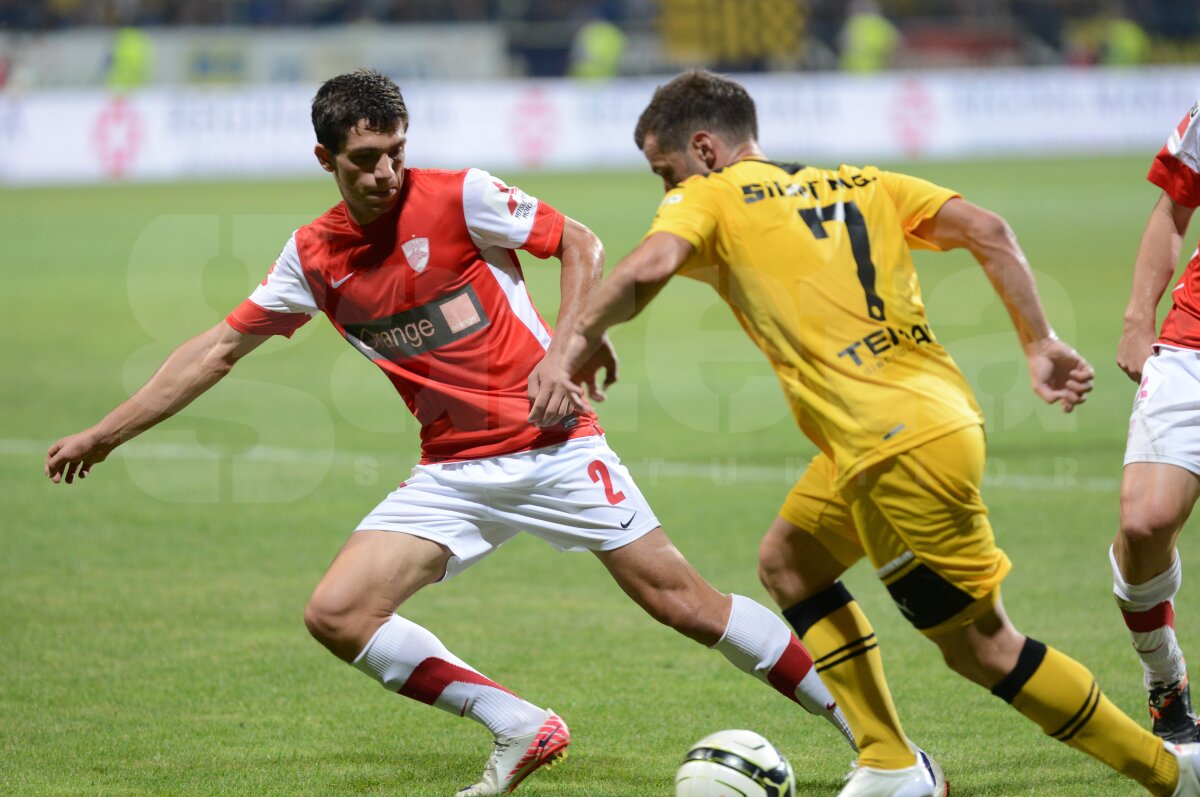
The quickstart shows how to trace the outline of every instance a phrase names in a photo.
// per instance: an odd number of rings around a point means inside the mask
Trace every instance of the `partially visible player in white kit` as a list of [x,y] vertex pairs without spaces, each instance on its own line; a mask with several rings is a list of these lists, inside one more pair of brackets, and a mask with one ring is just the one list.
[[1138,385],[1131,417],[1120,499],[1120,528],[1110,551],[1115,595],[1143,668],[1154,733],[1175,742],[1200,741],[1196,716],[1191,707],[1187,667],[1174,630],[1174,598],[1181,584],[1181,566],[1176,546],[1177,537],[1200,495],[1200,250],[1194,253],[1172,294],[1173,306],[1158,332],[1156,308],[1175,272],[1186,230],[1200,197],[1200,103],[1181,121],[1153,162],[1147,179],[1162,189],[1143,234],[1135,264],[1133,285],[1117,355],[1118,364]]
[[[560,323],[570,328],[602,277],[603,248],[589,229],[544,203],[476,169],[446,171],[404,167],[408,113],[396,84],[377,72],[362,70],[327,80],[312,102],[317,159],[334,176],[344,201],[295,233],[261,285],[227,319],[177,348],[148,383],[94,426],[51,446],[44,471],[56,482],[83,478],[118,445],[177,412],[227,374],[237,361],[274,335],[290,335],[320,310],[347,341],[381,368],[422,425],[422,458],[412,475],[363,519],[318,583],[304,616],[311,634],[329,650],[395,692],[481,723],[496,736],[481,781],[458,792],[460,797],[507,794],[531,771],[564,755],[570,734],[562,719],[483,675],[445,648],[431,632],[395,614],[398,607],[421,588],[467,569],[523,530],[563,551],[593,551],[626,593],[656,619],[719,653],[852,737],[805,649],[777,615],[749,598],[716,592],[682,557],[605,439],[593,413],[579,411],[540,374],[563,357],[562,348],[530,301],[514,249],[562,261]],[[579,375],[598,399],[597,369],[614,379],[615,360],[608,346]]]

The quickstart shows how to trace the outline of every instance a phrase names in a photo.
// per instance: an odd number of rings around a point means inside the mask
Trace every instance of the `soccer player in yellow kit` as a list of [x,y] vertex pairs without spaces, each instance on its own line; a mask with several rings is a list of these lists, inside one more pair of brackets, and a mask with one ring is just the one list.
[[1016,630],[1003,609],[999,587],[1012,564],[997,546],[980,493],[985,457],[982,414],[963,375],[930,331],[909,250],[966,248],[978,260],[1008,309],[1027,357],[1033,388],[1043,399],[1071,411],[1093,387],[1093,368],[1054,334],[1043,312],[1029,266],[1004,219],[933,183],[872,167],[828,169],[769,161],[758,146],[754,102],[737,82],[703,71],[691,71],[660,87],[638,122],[634,140],[668,190],[647,236],[614,270],[578,321],[564,369],[556,376],[583,407],[587,399],[567,375],[597,347],[605,330],[636,315],[674,274],[683,274],[712,284],[774,367],[799,425],[821,451],[790,493],[760,548],[760,571],[764,584],[808,647],[855,734],[860,756],[841,793],[842,797],[943,797],[922,775],[892,703],[871,624],[838,578],[865,555],[904,616],[938,646],[951,669],[1003,699],[1053,737],[1098,759],[1161,797],[1200,795],[1200,745],[1167,745],[1109,703],[1085,666]]

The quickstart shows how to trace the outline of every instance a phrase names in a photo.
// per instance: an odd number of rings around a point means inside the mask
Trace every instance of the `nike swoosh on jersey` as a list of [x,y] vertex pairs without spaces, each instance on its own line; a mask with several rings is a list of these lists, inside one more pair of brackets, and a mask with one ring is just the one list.
[[354,276],[358,272],[352,272],[339,279],[335,279],[330,281],[330,286],[334,289],[338,288],[347,281]]
[[621,528],[628,529],[635,518],[636,518],[637,512],[636,510],[629,518],[626,522],[620,524]]

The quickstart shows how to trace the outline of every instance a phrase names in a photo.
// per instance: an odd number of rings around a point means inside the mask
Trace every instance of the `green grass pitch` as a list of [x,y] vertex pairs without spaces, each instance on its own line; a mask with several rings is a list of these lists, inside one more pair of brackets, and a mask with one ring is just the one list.
[[[475,778],[490,746],[481,727],[387,693],[310,641],[301,621],[307,595],[351,528],[416,462],[415,426],[384,379],[319,318],[289,342],[270,342],[184,415],[143,436],[81,484],[53,486],[41,475],[43,452],[52,440],[91,424],[138,385],[178,342],[219,320],[260,280],[291,231],[335,202],[332,182],[218,184],[0,191],[4,291],[0,356],[0,530],[0,793],[16,795],[448,795]],[[1117,522],[1117,483],[1133,386],[1113,363],[1136,245],[1157,191],[1143,180],[1149,157],[918,164],[909,168],[1003,214],[1012,223],[1039,277],[1046,307],[1060,334],[1091,359],[1098,372],[1095,396],[1072,417],[1036,404],[1005,312],[968,254],[917,256],[933,328],[967,372],[989,416],[989,503],[999,539],[1016,564],[1004,592],[1017,626],[1086,662],[1114,701],[1144,722],[1140,673],[1111,597],[1106,552]],[[566,718],[575,734],[570,760],[522,785],[522,794],[630,797],[670,794],[673,770],[691,742],[716,729],[746,726],[774,740],[796,768],[802,794],[835,795],[851,757],[833,732],[722,660],[643,616],[588,555],[559,555],[533,539],[520,538],[464,576],[422,592],[402,610],[480,670]],[[716,586],[769,602],[755,577],[755,547],[790,483],[813,451],[788,418],[772,374],[709,288],[677,279],[640,320],[617,331],[622,380],[599,411],[610,436],[680,548]],[[907,733],[941,760],[959,797],[1134,795],[1141,791],[1080,754],[1053,742],[995,698],[948,673],[934,648],[904,623],[864,565],[847,582],[875,623]],[[502,175],[593,227],[606,242],[611,264],[637,243],[659,198],[657,179],[649,174]],[[557,305],[556,269],[531,260],[525,271],[546,317]],[[1185,650],[1200,651],[1200,619],[1189,583],[1180,598],[1179,631]],[[1187,572],[1200,572],[1200,547],[1184,539]]]

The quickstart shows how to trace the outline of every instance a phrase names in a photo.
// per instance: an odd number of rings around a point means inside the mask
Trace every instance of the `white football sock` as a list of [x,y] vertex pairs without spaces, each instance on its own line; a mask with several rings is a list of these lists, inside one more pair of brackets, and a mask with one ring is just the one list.
[[1134,585],[1126,583],[1120,572],[1115,555],[1110,547],[1110,555],[1114,584],[1114,595],[1131,635],[1133,647],[1143,666],[1145,687],[1163,686],[1177,682],[1187,675],[1186,664],[1174,630],[1174,610],[1173,599],[1181,584],[1182,572],[1179,554],[1175,551],[1172,563],[1166,571],[1141,584]]
[[713,647],[717,650],[739,669],[755,676],[766,682],[768,672],[783,654],[790,642],[791,633],[784,623],[767,608],[748,598],[735,594],[731,596],[730,617],[723,636]]
[[713,647],[743,672],[754,675],[811,713],[824,717],[836,727],[853,747],[853,737],[835,701],[813,666],[813,660],[798,639],[783,621],[769,609],[748,598],[736,594],[731,596],[732,602],[729,622],[723,636]]
[[388,689],[460,716],[466,716],[484,725],[496,735],[508,737],[525,734],[537,729],[544,720],[545,711],[518,697],[472,668],[453,654],[427,629],[394,614],[376,633],[352,664]]

